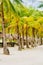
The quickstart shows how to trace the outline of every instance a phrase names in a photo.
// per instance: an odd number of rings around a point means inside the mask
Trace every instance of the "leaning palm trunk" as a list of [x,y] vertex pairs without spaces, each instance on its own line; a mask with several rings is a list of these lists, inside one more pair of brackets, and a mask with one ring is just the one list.
[[3,6],[3,1],[1,5],[2,7],[2,33],[3,37],[2,40],[3,44],[3,48],[4,54],[9,55],[9,50],[8,50],[6,41],[5,36],[5,30],[4,26],[5,28],[4,21],[4,17]]
[[35,45],[35,28],[32,28],[32,39],[33,37],[32,42],[32,47],[36,46]]
[[42,37],[40,37],[41,44],[42,46]]
[[[29,42],[28,42],[28,26],[26,25],[26,46],[27,46],[27,48],[29,48]],[[27,23],[26,23],[27,24]]]
[[36,41],[35,41],[37,45],[40,45],[39,40],[39,36],[37,28],[36,30]]
[[22,49],[24,49],[24,26],[22,24]]
[[21,48],[21,36],[19,32],[19,28],[18,21],[15,23],[17,23],[16,27],[17,35],[17,39],[19,47],[19,51]]

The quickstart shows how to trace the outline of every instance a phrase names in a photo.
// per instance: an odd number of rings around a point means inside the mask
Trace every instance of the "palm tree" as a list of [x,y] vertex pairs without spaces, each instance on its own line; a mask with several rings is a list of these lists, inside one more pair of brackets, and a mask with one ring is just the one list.
[[[15,5],[9,0],[4,0],[5,9],[7,7],[7,9],[9,9],[8,8],[12,10],[10,11],[13,12],[16,17],[19,18],[20,18],[20,16],[16,8],[15,9]],[[22,47],[20,46],[21,44],[21,36],[19,32],[19,30],[18,21],[16,22],[17,24],[17,36],[19,47]],[[13,0],[13,2],[17,3],[15,4],[20,4],[20,6],[24,8],[24,7],[21,2],[23,1],[21,0]],[[8,11],[8,10],[7,10],[7,11]]]
[[19,29],[19,24],[18,26],[19,22],[20,21],[15,22],[17,23],[16,27],[17,35],[17,39],[19,47],[19,50],[21,50],[21,37]]
[[[9,0],[4,0],[4,3],[7,7],[8,8],[10,9],[11,7],[11,11],[15,14],[13,15],[17,16],[17,19],[19,15],[15,7],[11,1]],[[17,38],[19,42],[18,41],[19,47],[21,43],[20,42],[20,37],[19,30],[18,21],[16,22],[17,24]],[[16,3],[21,5],[22,7],[21,1],[23,0],[13,0],[13,2],[17,2]]]
[[2,14],[2,33],[3,37],[2,40],[3,44],[3,48],[4,52],[3,53],[7,55],[9,55],[9,51],[7,47],[6,39],[5,34],[5,29],[4,20],[4,16],[3,5],[3,0],[1,4],[2,12],[1,10]]

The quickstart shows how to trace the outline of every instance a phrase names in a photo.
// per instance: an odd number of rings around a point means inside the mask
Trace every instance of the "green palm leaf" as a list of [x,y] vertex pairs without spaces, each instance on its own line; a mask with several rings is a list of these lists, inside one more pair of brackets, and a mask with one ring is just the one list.
[[39,8],[43,7],[43,4],[41,4],[37,7]]

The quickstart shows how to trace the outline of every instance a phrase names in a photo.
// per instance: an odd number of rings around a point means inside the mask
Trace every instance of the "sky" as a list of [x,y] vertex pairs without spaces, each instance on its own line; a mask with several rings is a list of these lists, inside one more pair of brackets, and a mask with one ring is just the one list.
[[42,3],[43,5],[43,0],[23,0],[23,4],[28,7],[31,6],[32,6],[37,9],[40,10],[42,10],[43,12],[43,8],[37,8],[39,5],[40,4]]

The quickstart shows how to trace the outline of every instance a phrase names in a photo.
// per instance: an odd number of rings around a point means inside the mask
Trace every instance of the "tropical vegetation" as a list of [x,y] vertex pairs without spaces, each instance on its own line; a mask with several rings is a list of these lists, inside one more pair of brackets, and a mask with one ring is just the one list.
[[[11,35],[11,37],[10,36],[8,36],[8,41],[10,39],[11,42],[13,40],[15,43],[17,42],[19,46],[19,50],[24,49],[24,43],[28,49],[30,44],[33,47],[36,46],[35,42],[36,43],[36,39],[40,39],[40,41],[41,43],[40,44],[42,44],[43,42],[42,39],[43,39],[43,11],[40,11],[33,8],[33,7],[30,7],[28,8],[23,5],[22,0],[14,0],[11,2],[11,0],[0,0],[0,32],[2,32],[3,35],[2,41],[3,41],[4,54],[9,54],[9,51],[7,47],[7,42],[6,41],[7,41],[7,37],[6,36],[7,36],[7,34]],[[41,5],[39,7],[43,6],[43,5]],[[15,35],[17,35],[15,36]],[[13,37],[11,38],[11,37]]]

